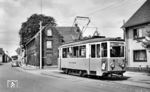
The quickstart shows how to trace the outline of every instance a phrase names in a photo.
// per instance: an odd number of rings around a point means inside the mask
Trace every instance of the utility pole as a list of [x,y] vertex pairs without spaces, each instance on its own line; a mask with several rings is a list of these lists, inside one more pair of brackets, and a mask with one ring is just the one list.
[[40,69],[42,69],[42,21],[40,21]]
[[39,24],[40,26],[40,32],[39,30],[40,38],[40,69],[42,69],[42,57],[43,59],[42,54],[42,30],[50,24],[46,24],[45,26],[42,26],[42,22],[41,20]]

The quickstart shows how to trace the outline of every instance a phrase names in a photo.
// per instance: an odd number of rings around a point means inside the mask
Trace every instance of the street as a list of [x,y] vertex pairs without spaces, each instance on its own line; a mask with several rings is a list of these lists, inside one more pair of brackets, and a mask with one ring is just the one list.
[[[56,76],[50,75],[52,76],[47,75],[43,75],[31,73],[24,71],[23,71],[17,67],[11,67],[9,63],[2,63],[4,64],[0,65],[0,92],[150,92],[150,89],[142,88],[139,87],[126,85],[117,83],[111,82],[105,79],[106,80],[94,78],[88,78],[76,76],[61,74],[62,73],[58,74],[60,76]],[[13,88],[7,84],[8,80],[17,80],[18,86],[17,86]],[[123,81],[121,80],[116,80],[119,81]]]

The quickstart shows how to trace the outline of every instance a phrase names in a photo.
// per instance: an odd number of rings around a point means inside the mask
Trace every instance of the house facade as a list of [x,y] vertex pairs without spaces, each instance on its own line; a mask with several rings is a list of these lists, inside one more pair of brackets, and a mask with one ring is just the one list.
[[4,52],[3,48],[0,48],[0,63],[6,63],[10,61],[10,57]]
[[0,63],[4,62],[4,52],[2,48],[0,48]]
[[[47,26],[42,32],[42,65],[43,67],[51,65],[57,65],[58,52],[58,48],[62,43],[72,41],[78,38],[80,34],[77,30],[79,28],[73,27],[55,27]],[[39,66],[40,64],[40,35],[38,33],[26,44],[25,49],[25,54],[26,52],[25,56],[26,60],[25,59],[26,64],[32,65],[35,66]]]
[[147,35],[149,31],[150,33],[150,0],[147,0],[131,17],[122,27],[124,30],[124,34],[126,45],[126,57],[128,68],[132,70],[133,69],[145,69],[143,70],[149,69],[150,65],[150,50],[149,48],[145,48],[142,43],[142,41],[143,41],[148,38]]

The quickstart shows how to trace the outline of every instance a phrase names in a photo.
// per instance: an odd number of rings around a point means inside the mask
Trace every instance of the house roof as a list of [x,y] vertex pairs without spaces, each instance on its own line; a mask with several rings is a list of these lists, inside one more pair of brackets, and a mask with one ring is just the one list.
[[63,35],[63,39],[65,42],[69,42],[79,38],[80,33],[78,32],[78,28],[76,27],[55,27],[58,32],[59,32],[62,37]]
[[125,28],[138,25],[148,23],[150,22],[150,0],[148,0],[136,11],[130,18],[122,27]]
[[[63,38],[64,41],[67,42],[74,41],[74,40],[79,38],[80,34],[78,31],[79,31],[77,27],[52,27],[56,29]],[[37,37],[39,33],[39,30],[26,44],[26,45],[30,43],[33,39]],[[51,27],[49,24],[48,28],[50,26]]]

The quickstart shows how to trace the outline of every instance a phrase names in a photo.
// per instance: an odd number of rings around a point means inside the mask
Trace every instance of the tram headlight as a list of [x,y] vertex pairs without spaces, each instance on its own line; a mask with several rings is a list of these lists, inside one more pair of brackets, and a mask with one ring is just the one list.
[[125,68],[125,64],[122,64],[120,65],[123,70]]
[[120,63],[120,67],[123,69],[124,69],[126,65],[125,66],[126,62],[125,64],[126,61],[124,59],[121,65]]
[[101,70],[104,71],[108,70],[107,69],[107,60],[103,59],[105,60],[102,60],[101,66]]
[[102,64],[102,70],[106,70],[106,63],[104,61]]
[[110,67],[112,68],[112,71],[115,67],[115,64],[113,63],[111,65],[110,63]]

